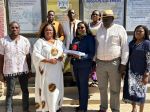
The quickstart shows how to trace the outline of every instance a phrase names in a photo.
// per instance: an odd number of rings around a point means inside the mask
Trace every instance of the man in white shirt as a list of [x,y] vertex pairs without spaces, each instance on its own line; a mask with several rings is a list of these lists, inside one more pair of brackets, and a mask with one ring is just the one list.
[[79,21],[81,20],[76,19],[76,15],[74,10],[73,9],[69,9],[71,10],[68,10],[68,15],[67,13],[68,17],[68,21],[64,24],[64,31],[65,35],[66,39],[65,37],[66,41],[65,39],[66,48],[69,49],[70,45],[71,44],[73,39],[76,35],[77,24],[82,21]]
[[[64,23],[64,28],[65,38],[66,36],[65,41],[65,45],[67,49],[69,49],[71,44],[72,44],[72,41],[73,39],[76,35],[77,24],[82,21],[79,21],[81,20],[76,19],[76,15],[75,10],[71,9],[69,10],[68,11],[67,17],[68,15],[68,21],[66,21],[65,25]],[[70,58],[67,57],[65,63],[65,67],[64,65],[65,71],[63,72],[68,73],[66,72],[71,72],[73,78],[74,84],[75,82],[75,78],[73,74],[72,65],[70,63]]]
[[6,83],[7,90],[6,93],[6,112],[13,112],[13,103],[12,99],[15,88],[15,84],[17,77],[19,80],[22,92],[23,112],[29,112],[29,100],[28,81],[28,76],[29,72],[31,69],[31,65],[30,63],[31,61],[29,53],[30,49],[30,44],[28,39],[20,35],[19,36],[20,30],[20,26],[17,22],[13,21],[14,22],[11,22],[9,27],[10,29],[10,35],[6,36],[5,37],[0,39],[0,56],[2,60],[1,61],[0,76],[1,74],[4,78],[3,82],[4,80]]
[[101,103],[99,112],[106,112],[108,108],[108,90],[107,92],[108,86],[108,81],[110,85],[110,107],[112,111],[113,112],[120,112],[120,94],[121,78],[125,71],[125,67],[128,60],[129,49],[128,46],[127,38],[127,34],[123,26],[116,24],[113,23],[114,19],[114,15],[112,10],[104,10],[103,12],[102,19],[103,23],[99,29],[98,29],[96,37],[97,43],[97,51],[96,55],[97,59],[96,61],[97,63],[97,67],[96,71],[99,84]]

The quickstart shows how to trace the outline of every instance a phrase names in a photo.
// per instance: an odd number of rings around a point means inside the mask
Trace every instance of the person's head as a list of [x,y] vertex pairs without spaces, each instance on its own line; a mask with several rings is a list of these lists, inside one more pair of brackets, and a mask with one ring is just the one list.
[[55,12],[53,10],[49,10],[47,14],[47,18],[49,23],[53,22],[55,18]]
[[149,40],[149,35],[148,28],[146,26],[142,25],[139,25],[135,28],[133,38],[134,41],[139,40]]
[[48,23],[44,25],[41,30],[40,37],[41,38],[45,38],[47,40],[51,39],[53,39],[51,38],[56,39],[56,32],[54,26],[51,24]]
[[82,21],[83,22],[79,22],[77,25],[76,36],[78,37],[82,37],[86,35],[92,35],[92,34],[87,24],[88,23],[86,23]]
[[14,21],[9,24],[10,35],[13,37],[17,37],[19,35],[20,31],[20,26],[18,22]]
[[96,10],[94,10],[91,15],[91,20],[94,22],[96,22],[100,20],[101,19],[101,15],[100,11]]
[[75,18],[76,15],[74,10],[73,9],[69,9],[71,10],[68,10],[68,17],[70,21],[71,21],[75,20],[76,16]]
[[102,19],[104,26],[104,27],[109,28],[112,24],[114,20],[114,14],[112,10],[104,10],[103,12]]

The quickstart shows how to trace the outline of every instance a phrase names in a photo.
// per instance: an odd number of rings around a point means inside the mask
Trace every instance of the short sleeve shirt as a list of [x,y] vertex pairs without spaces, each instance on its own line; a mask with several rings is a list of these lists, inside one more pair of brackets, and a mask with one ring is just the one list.
[[28,66],[26,60],[26,55],[29,54],[30,50],[30,43],[28,39],[20,35],[20,38],[17,40],[13,40],[8,36],[5,37],[0,39],[0,54],[3,55],[4,55],[4,63],[3,70],[4,76],[10,74],[12,74],[24,72],[28,72]]

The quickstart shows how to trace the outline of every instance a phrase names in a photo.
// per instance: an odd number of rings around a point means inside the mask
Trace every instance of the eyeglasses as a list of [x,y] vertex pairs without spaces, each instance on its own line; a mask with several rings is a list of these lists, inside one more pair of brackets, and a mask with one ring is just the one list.
[[95,16],[94,15],[98,16],[99,14],[92,13],[94,14],[91,15]]
[[84,29],[86,27],[77,27],[77,29]]
[[19,29],[19,27],[11,27],[11,29]]

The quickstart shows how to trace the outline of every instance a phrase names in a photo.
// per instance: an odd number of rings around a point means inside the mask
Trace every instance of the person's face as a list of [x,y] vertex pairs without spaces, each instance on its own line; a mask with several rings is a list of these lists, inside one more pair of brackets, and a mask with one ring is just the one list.
[[138,40],[143,40],[144,38],[145,32],[143,28],[141,27],[140,27],[136,29],[135,32],[135,38]]
[[75,11],[74,10],[70,10],[68,13],[68,17],[70,20],[74,20],[75,18]]
[[85,25],[81,23],[81,24],[78,25],[77,30],[80,36],[82,36],[86,35],[86,29]]
[[102,18],[103,23],[106,28],[111,26],[111,25],[113,22],[114,18],[111,16],[107,16]]
[[20,27],[17,23],[13,23],[10,27],[10,31],[12,36],[18,36],[20,32]]
[[53,21],[54,20],[54,16],[55,16],[54,12],[49,12],[47,16],[48,20],[49,21]]
[[94,11],[91,16],[92,21],[99,21],[100,20],[100,16],[98,11]]
[[53,29],[51,25],[50,25],[46,26],[46,27],[44,31],[46,41],[47,40],[51,39],[52,37],[53,39],[53,32],[54,34]]

